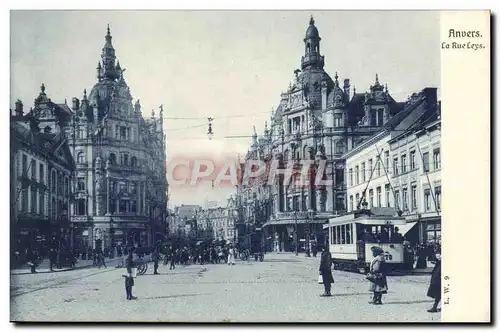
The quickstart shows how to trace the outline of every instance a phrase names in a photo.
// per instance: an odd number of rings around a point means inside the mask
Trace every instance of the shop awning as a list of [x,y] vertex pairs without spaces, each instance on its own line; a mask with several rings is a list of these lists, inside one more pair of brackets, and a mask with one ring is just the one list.
[[404,236],[407,233],[418,223],[416,222],[409,222],[403,225],[398,225],[399,233]]

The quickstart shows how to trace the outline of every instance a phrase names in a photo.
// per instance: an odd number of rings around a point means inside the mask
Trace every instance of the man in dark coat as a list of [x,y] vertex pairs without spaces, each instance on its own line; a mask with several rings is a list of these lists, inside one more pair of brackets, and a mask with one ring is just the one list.
[[158,270],[160,254],[159,253],[159,248],[157,245],[154,250],[152,254],[152,259],[154,263],[154,273],[152,274],[159,274],[157,270]]
[[431,309],[426,311],[433,313],[438,312],[437,306],[441,300],[441,253],[436,251],[436,263],[434,268],[432,272],[430,283],[428,290],[427,295],[428,296],[434,299],[434,303]]
[[324,247],[321,255],[319,271],[320,275],[322,276],[325,293],[320,296],[331,296],[331,285],[334,281],[332,273],[331,264],[332,266],[332,260],[330,252],[325,249]]

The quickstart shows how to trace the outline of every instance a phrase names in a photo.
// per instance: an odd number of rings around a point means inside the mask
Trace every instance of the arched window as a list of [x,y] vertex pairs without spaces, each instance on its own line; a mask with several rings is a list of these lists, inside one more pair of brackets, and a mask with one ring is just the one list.
[[85,199],[78,199],[77,202],[77,215],[84,215],[86,214],[85,207],[86,204]]
[[336,154],[343,154],[344,152],[344,143],[341,141],[337,141],[335,144],[335,148]]
[[109,157],[109,161],[111,165],[117,164],[116,163],[116,155],[114,153],[110,153]]
[[132,167],[138,166],[137,165],[137,158],[134,156],[133,155],[130,161]]
[[83,164],[85,161],[85,154],[83,152],[79,152],[77,155],[77,163],[79,164]]
[[51,214],[53,219],[55,219],[57,214],[56,207],[56,202],[55,198],[52,198],[51,207]]

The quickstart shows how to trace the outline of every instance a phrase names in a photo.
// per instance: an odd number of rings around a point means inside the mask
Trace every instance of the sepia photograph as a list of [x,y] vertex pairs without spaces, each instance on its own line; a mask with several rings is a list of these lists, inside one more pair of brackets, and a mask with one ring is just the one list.
[[441,156],[454,151],[444,149],[441,119],[443,81],[442,52],[486,52],[490,31],[447,29],[449,40],[443,40],[441,11],[228,10],[196,11],[179,10],[119,11],[12,10],[10,16],[10,322],[134,322],[291,323],[442,322],[442,308],[450,302],[450,274],[441,273],[441,268],[454,252],[440,248],[453,227],[441,222],[450,205],[442,205],[442,170],[452,171],[454,163],[442,163]]

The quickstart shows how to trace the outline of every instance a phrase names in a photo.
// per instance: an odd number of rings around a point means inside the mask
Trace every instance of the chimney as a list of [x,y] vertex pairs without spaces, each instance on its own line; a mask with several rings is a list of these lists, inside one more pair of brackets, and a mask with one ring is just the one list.
[[344,84],[343,88],[344,92],[349,99],[350,99],[350,79],[344,79]]
[[77,111],[78,110],[80,106],[80,102],[78,98],[74,97],[73,99],[72,97],[72,109],[73,111]]
[[20,117],[24,116],[23,115],[23,105],[22,101],[18,99],[15,104],[15,116]]

